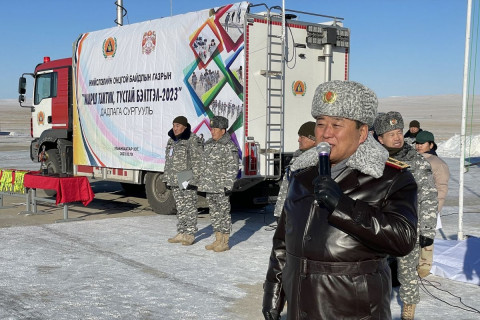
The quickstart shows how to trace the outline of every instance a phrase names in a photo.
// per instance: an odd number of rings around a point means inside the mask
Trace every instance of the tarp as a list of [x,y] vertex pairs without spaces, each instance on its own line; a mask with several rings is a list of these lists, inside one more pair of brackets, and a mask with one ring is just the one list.
[[462,241],[435,239],[434,246],[434,250],[433,263],[431,273],[435,275],[454,280],[480,285],[480,238],[474,237],[468,237],[467,239]]
[[76,42],[73,73],[75,82],[74,101],[74,164],[78,165],[159,171],[163,170],[168,131],[172,128],[172,120],[179,115],[186,116],[194,132],[206,139],[210,137],[209,124],[213,115],[222,115],[229,119],[229,132],[238,146],[243,145],[243,80],[242,69],[244,65],[244,17],[248,3],[242,2],[221,7],[82,34]]

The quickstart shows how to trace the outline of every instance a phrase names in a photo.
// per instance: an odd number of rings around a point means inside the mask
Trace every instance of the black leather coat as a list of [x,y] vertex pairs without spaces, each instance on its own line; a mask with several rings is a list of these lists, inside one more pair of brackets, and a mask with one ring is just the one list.
[[387,255],[404,256],[412,250],[416,241],[417,209],[417,186],[413,177],[409,172],[385,166],[383,176],[377,179],[347,167],[335,180],[344,192],[332,215],[322,206],[317,205],[314,198],[312,181],[318,174],[317,167],[309,167],[293,173],[286,201],[273,240],[273,246],[264,289],[263,311],[273,310],[273,314],[282,311],[285,297],[288,302],[288,319],[391,319],[390,305],[391,277],[386,261]]

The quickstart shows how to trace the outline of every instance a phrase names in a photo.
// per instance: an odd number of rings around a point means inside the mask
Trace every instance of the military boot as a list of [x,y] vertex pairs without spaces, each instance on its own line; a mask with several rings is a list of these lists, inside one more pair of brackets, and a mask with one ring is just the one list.
[[181,240],[183,246],[184,245],[192,245],[194,243],[194,239],[195,239],[194,235],[189,234],[185,234],[182,241]]
[[403,320],[414,320],[414,317],[416,304],[404,304],[402,311],[401,318]]
[[183,233],[179,233],[173,237],[168,239],[168,242],[171,243],[179,243],[183,241],[184,235]]
[[229,234],[221,234],[221,240],[218,245],[213,248],[214,251],[217,252],[221,252],[226,251],[230,249],[229,244]]
[[208,250],[214,250],[215,247],[219,244],[220,244],[222,238],[222,234],[219,232],[215,232],[215,238],[216,238],[214,242],[204,247]]

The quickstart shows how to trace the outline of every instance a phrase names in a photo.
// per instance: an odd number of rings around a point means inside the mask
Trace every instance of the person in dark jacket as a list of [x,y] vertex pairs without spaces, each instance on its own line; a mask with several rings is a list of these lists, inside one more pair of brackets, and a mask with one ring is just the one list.
[[353,81],[329,81],[318,86],[314,95],[311,114],[316,120],[315,134],[317,143],[326,142],[331,146],[330,158],[331,174],[319,173],[318,156],[314,148],[305,152],[302,163],[297,163],[291,171],[288,192],[275,234],[264,288],[262,313],[266,319],[279,319],[286,300],[288,304],[286,319],[391,319],[390,302],[391,276],[387,261],[387,255],[404,256],[413,249],[417,236],[417,186],[411,173],[386,162],[389,154],[368,132],[376,116],[378,103],[375,93],[361,84]]
[[415,143],[416,138],[419,133],[423,131],[420,127],[420,125],[419,121],[415,120],[412,120],[409,125],[409,129],[404,135],[405,143],[407,144],[411,144]]
[[288,175],[290,168],[297,159],[300,156],[306,151],[311,148],[315,147],[315,122],[309,121],[302,124],[298,131],[298,138],[299,148],[293,154],[292,158],[289,163],[286,169],[287,174],[284,175],[277,198],[274,210],[274,216],[277,220],[280,217],[285,199],[289,181],[286,179]]

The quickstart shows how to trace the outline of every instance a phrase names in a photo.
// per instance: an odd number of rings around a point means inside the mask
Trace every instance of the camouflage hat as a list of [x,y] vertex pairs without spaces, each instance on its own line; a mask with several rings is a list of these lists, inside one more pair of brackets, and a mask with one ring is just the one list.
[[315,141],[315,122],[312,121],[304,123],[299,129],[298,132],[299,137],[300,136],[304,136],[310,139]]
[[210,127],[213,128],[227,129],[228,127],[228,119],[222,116],[215,116],[211,119],[210,123]]
[[378,102],[376,95],[373,91],[361,84],[353,81],[344,81],[336,80],[323,83],[318,86],[313,97],[311,113],[315,119],[322,115],[326,116],[347,118],[352,120],[356,120],[369,126],[373,125],[374,120],[377,114]]
[[173,121],[173,123],[177,123],[185,126],[186,128],[188,125],[188,121],[186,117],[182,116],[177,116]]
[[375,119],[374,126],[375,131],[377,135],[381,135],[387,132],[398,129],[404,129],[404,124],[403,119],[400,113],[395,111],[391,111],[386,113],[381,114]]

